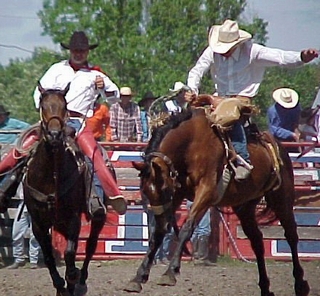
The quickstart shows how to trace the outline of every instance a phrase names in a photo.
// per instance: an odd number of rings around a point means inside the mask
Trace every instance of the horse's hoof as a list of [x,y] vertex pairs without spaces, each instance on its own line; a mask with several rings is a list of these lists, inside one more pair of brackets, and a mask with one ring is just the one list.
[[177,281],[174,275],[172,274],[174,273],[166,273],[164,274],[160,277],[160,278],[157,283],[157,285],[166,286],[175,286]]
[[305,296],[309,295],[310,289],[310,287],[307,281],[304,280],[300,282],[295,284],[295,294],[298,296]]
[[86,284],[82,285],[83,284],[76,284],[75,287],[74,296],[83,296],[87,294],[88,289]]
[[77,268],[73,271],[75,272],[69,273],[70,274],[66,275],[66,279],[68,283],[74,285],[78,283],[80,278],[81,274],[80,270]]
[[139,283],[134,281],[130,281],[128,284],[123,290],[127,292],[140,293],[142,289],[142,285]]

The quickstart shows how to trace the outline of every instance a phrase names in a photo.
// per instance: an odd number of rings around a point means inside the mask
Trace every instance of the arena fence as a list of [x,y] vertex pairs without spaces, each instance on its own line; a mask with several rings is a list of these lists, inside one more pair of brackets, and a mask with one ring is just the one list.
[[[139,258],[143,256],[148,246],[148,232],[147,217],[143,210],[139,189],[139,181],[138,172],[132,166],[132,161],[142,161],[141,157],[146,144],[142,143],[130,143],[100,142],[105,149],[116,172],[118,184],[128,202],[128,212],[124,215],[119,215],[109,207],[107,220],[100,236],[94,260],[106,260]],[[301,158],[297,160],[297,153],[290,153],[294,168],[295,184],[297,199],[295,207],[295,214],[300,239],[299,246],[299,253],[300,257],[308,260],[319,259],[320,253],[320,152],[309,152]],[[226,255],[244,260],[249,260],[254,258],[249,241],[245,236],[237,219],[230,208],[223,208],[221,212],[212,208],[212,231],[210,247],[210,256],[213,261],[219,255]],[[264,237],[264,243],[266,251],[266,257],[271,259],[290,260],[291,256],[288,246],[284,238],[282,229],[278,222],[268,226],[261,226]],[[0,257],[5,258],[12,257],[11,238],[11,231],[13,219],[16,213],[15,205],[5,214],[0,214]],[[85,240],[89,233],[90,223],[83,218],[77,257],[80,261],[85,255]],[[63,254],[66,244],[64,238],[58,233],[53,230],[52,235],[53,245],[58,258],[63,258]],[[177,214],[178,225],[182,225],[187,216],[186,204],[183,204]],[[300,147],[309,147],[312,143],[301,143]],[[186,255],[183,259],[189,259]],[[289,146],[293,144],[284,143]]]

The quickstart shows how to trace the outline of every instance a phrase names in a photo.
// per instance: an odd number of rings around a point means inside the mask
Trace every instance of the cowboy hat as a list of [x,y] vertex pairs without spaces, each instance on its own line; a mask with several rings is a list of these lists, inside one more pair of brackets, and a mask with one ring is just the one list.
[[69,44],[61,43],[63,42],[60,43],[61,45],[64,49],[75,50],[90,50],[95,48],[99,45],[97,44],[95,44],[89,45],[88,37],[86,35],[83,31],[75,31],[72,35],[70,39]]
[[280,105],[285,108],[294,108],[297,104],[299,100],[299,96],[297,92],[295,90],[288,88],[279,88],[274,91],[272,95],[274,100]]
[[184,89],[184,90],[188,90],[189,88],[188,86],[183,83],[179,81],[177,82],[175,82],[173,88],[174,89],[169,89],[170,92],[174,92]]
[[120,90],[120,97],[121,95],[124,96],[132,96],[132,91],[130,87],[121,87]]
[[4,115],[9,116],[10,114],[10,112],[7,112],[2,104],[1,106],[0,104],[0,115]]
[[139,104],[138,102],[139,106],[143,106],[148,100],[152,100],[152,101],[158,98],[159,97],[153,96],[155,95],[151,92],[153,91],[148,91],[148,93],[147,91],[139,102]]
[[228,19],[221,25],[216,25],[212,26],[209,32],[208,39],[209,45],[214,52],[221,54],[227,53],[230,49],[236,45],[252,38],[251,34],[243,30],[240,30],[237,22]]

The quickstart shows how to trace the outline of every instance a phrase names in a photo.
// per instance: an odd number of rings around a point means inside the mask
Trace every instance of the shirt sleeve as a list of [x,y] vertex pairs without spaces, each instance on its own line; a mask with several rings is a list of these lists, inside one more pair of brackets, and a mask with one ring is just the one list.
[[118,139],[117,132],[117,103],[110,107],[110,121],[111,137],[111,141],[116,141]]
[[281,140],[294,140],[293,133],[289,130],[285,129],[280,126],[281,124],[281,120],[279,116],[274,107],[270,107],[267,112],[268,122],[269,126],[269,130],[272,135]]
[[105,124],[105,135],[106,141],[111,141],[111,135],[110,118],[110,114],[109,109],[108,107],[104,105],[105,106],[104,111],[105,109],[103,120],[104,126]]
[[189,72],[187,81],[187,85],[194,91],[198,94],[201,83],[201,80],[204,74],[208,72],[211,66],[214,62],[213,57],[213,52],[211,48],[207,47],[199,58],[195,65]]
[[286,51],[274,48],[270,48],[254,43],[252,46],[252,57],[255,61],[255,63],[264,67],[278,66],[291,67],[296,67],[301,66],[304,64],[301,59],[301,53],[294,51]]
[[140,108],[137,104],[136,109],[136,114],[135,119],[136,125],[137,141],[140,142],[142,141],[142,134],[143,132],[142,128],[141,115]]

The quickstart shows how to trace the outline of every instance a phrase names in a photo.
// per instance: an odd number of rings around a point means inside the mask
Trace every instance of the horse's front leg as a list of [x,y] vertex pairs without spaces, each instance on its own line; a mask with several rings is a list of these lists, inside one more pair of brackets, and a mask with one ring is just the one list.
[[91,223],[90,234],[86,242],[86,255],[81,270],[81,274],[80,279],[78,284],[76,284],[74,294],[78,296],[86,295],[87,291],[87,286],[86,281],[88,277],[88,270],[89,264],[96,250],[99,235],[101,231],[104,226],[106,218],[106,216],[104,216],[99,219],[95,219],[91,220]]
[[173,257],[171,258],[170,263],[166,271],[161,277],[158,282],[158,285],[169,286],[173,286],[176,284],[176,280],[175,275],[180,273],[180,272],[182,253],[186,243],[190,238],[193,232],[194,228],[194,220],[189,218],[187,220],[182,227],[179,233],[179,241],[174,253]]
[[139,293],[142,289],[142,283],[146,283],[148,281],[151,268],[154,261],[155,254],[161,245],[163,241],[165,235],[167,231],[167,224],[165,219],[161,219],[165,216],[161,217],[156,217],[155,222],[155,227],[154,231],[151,231],[151,235],[149,241],[149,246],[146,254],[142,262],[137,271],[136,275],[127,285],[123,290],[129,292],[134,292]]
[[55,258],[54,260],[53,251],[51,237],[51,236],[48,229],[43,229],[38,227],[35,219],[33,219],[32,228],[35,237],[39,243],[40,246],[43,254],[44,262],[48,269],[52,280],[53,284],[57,291],[57,295],[62,294],[66,292],[65,285],[65,281],[60,275],[56,267]]
[[67,281],[67,288],[70,293],[73,294],[76,282],[78,283],[80,276],[80,271],[75,265],[75,261],[79,235],[80,231],[81,223],[80,217],[75,215],[71,221],[70,220],[69,226],[67,231],[69,235],[66,237],[67,241],[67,245],[66,249],[64,253],[64,258],[66,266],[65,277]]

